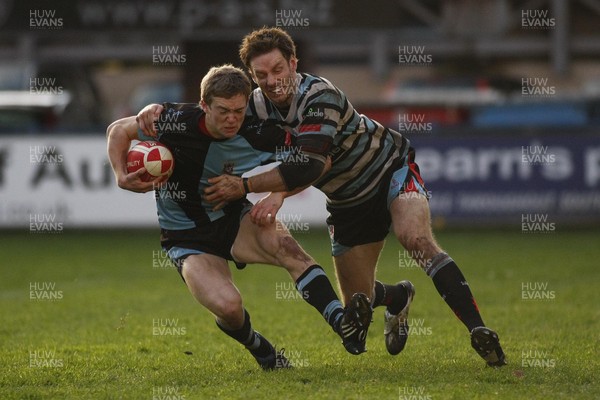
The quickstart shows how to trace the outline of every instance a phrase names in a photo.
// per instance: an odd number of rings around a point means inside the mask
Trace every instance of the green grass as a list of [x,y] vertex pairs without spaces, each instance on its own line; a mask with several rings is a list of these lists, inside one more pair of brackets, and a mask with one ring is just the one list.
[[[378,276],[382,281],[412,280],[418,289],[410,319],[422,324],[399,357],[388,356],[383,343],[382,309],[376,310],[368,338],[368,353],[356,357],[346,353],[335,335],[315,311],[300,300],[278,300],[276,286],[291,282],[284,270],[256,264],[233,274],[256,328],[285,350],[297,365],[295,369],[266,373],[260,370],[248,353],[218,330],[209,312],[197,305],[174,269],[153,268],[153,251],[158,250],[157,233],[144,231],[66,232],[58,234],[0,233],[0,261],[2,268],[0,299],[0,399],[194,399],[217,398],[252,399],[546,399],[587,399],[600,398],[598,349],[600,327],[599,286],[600,232],[571,231],[532,235],[504,231],[442,232],[437,235],[441,244],[456,260],[470,282],[487,325],[498,331],[510,364],[502,369],[489,369],[470,347],[468,332],[450,311],[424,273],[414,268],[399,268],[398,244],[390,238],[380,260]],[[334,279],[325,231],[296,235],[305,248],[324,265],[330,278]],[[546,290],[555,294],[552,300],[522,300],[522,283],[547,284]],[[53,284],[57,300],[30,300],[30,284]],[[153,320],[176,321],[179,335],[153,335]],[[31,351],[43,356],[40,366],[32,366]]]

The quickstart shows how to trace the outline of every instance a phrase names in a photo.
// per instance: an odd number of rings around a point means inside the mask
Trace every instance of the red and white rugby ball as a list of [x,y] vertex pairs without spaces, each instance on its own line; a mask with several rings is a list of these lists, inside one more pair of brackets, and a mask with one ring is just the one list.
[[166,175],[170,176],[174,167],[174,160],[171,151],[164,145],[155,141],[141,141],[135,145],[129,150],[127,158],[127,169],[128,173],[134,172],[145,166],[147,172],[140,177],[143,181],[147,182]]

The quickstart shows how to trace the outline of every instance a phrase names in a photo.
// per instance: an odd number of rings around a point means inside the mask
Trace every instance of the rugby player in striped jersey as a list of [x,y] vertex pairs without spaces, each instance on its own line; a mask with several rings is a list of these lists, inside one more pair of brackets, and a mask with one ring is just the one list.
[[[384,284],[375,279],[377,261],[387,234],[391,230],[402,245],[432,280],[440,295],[469,331],[472,346],[489,366],[501,366],[507,363],[496,332],[485,326],[467,281],[453,259],[441,248],[432,235],[427,192],[415,160],[415,153],[406,137],[357,112],[340,89],[323,77],[298,72],[295,45],[291,37],[281,28],[262,28],[252,32],[244,38],[240,47],[240,57],[258,87],[251,96],[247,113],[262,120],[275,122],[295,136],[296,151],[305,162],[282,162],[278,167],[245,180],[225,175],[209,180],[213,185],[205,189],[206,199],[219,207],[249,192],[274,192],[254,207],[250,215],[258,224],[267,224],[281,207],[284,197],[311,184],[327,194],[328,224],[336,273],[344,300],[348,302],[354,292],[370,293],[373,308],[385,304],[385,338],[387,350],[395,356],[404,348],[408,335],[408,311],[416,289],[408,280],[392,285]],[[331,157],[332,168],[322,175],[327,157]]]

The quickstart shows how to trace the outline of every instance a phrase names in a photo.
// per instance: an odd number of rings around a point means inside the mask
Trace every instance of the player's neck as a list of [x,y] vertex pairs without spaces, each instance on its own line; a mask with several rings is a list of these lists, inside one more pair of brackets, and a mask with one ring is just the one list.
[[219,137],[212,133],[206,123],[206,114],[201,115],[201,116],[199,120],[198,127],[200,132],[206,136],[207,136],[213,139],[219,139]]
[[291,105],[294,99],[294,95],[290,94],[288,98],[284,101],[275,103],[276,102],[271,101],[271,103],[284,119],[286,118],[288,114],[291,107]]
[[288,114],[290,109],[290,105],[276,105],[274,104],[275,107],[281,115],[281,116],[285,118]]

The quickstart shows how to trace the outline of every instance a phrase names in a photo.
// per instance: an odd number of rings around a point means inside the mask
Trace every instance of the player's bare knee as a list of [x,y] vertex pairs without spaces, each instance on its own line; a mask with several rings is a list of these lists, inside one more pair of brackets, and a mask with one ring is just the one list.
[[247,257],[247,252],[244,252],[245,246],[242,246],[234,244],[231,248],[230,252],[233,258],[236,262],[245,262]]
[[417,244],[416,237],[409,232],[396,232],[396,236],[398,240],[407,251],[411,251],[415,249],[416,249]]
[[220,319],[224,321],[226,325],[233,328],[240,327],[243,323],[243,316],[244,316],[241,297],[239,296],[235,297],[233,296],[223,300],[218,304],[217,309],[212,312]]
[[417,261],[429,259],[430,258],[437,254],[435,250],[437,246],[432,238],[427,235],[406,234],[408,235],[401,236],[397,237],[405,249],[409,252],[411,257]]

